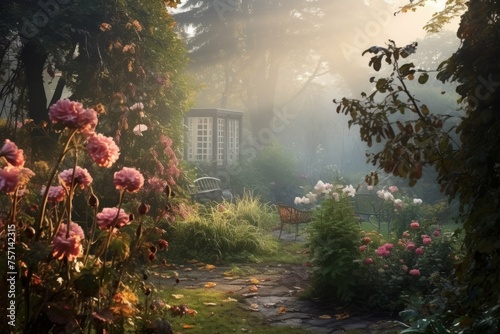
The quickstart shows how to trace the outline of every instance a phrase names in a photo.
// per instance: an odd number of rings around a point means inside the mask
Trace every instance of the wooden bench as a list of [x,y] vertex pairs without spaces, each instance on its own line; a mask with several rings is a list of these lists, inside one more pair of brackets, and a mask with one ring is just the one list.
[[279,240],[281,237],[283,228],[285,224],[291,225],[295,225],[296,228],[295,239],[297,238],[299,225],[300,224],[309,223],[312,219],[312,211],[306,211],[300,210],[294,207],[281,204],[277,204],[277,207],[281,223],[280,227]]
[[229,190],[223,190],[220,185],[221,182],[220,179],[213,177],[200,177],[193,181],[194,186],[194,190],[191,194],[192,199],[194,202],[205,203],[214,201],[215,202],[220,202],[224,199],[231,201],[233,200],[233,196]]
[[[367,194],[356,194],[353,199],[354,211],[361,221],[365,221],[371,224],[377,228],[378,232],[380,232],[381,226],[381,222],[387,222],[387,224],[390,224],[391,212],[391,207],[386,205],[385,206],[385,200],[375,195]],[[388,228],[390,229],[390,225]]]

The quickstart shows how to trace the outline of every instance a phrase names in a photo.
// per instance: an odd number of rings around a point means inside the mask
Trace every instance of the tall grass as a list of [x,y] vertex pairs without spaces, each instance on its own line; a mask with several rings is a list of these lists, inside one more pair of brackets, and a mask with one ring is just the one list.
[[200,207],[199,211],[184,221],[173,224],[169,229],[169,241],[170,245],[169,258],[178,261],[193,259],[204,261],[214,261],[243,259],[251,255],[270,254],[276,252],[278,245],[277,240],[268,232],[279,223],[279,219],[272,206],[262,203],[250,193],[247,193],[233,203],[225,202],[211,206]]

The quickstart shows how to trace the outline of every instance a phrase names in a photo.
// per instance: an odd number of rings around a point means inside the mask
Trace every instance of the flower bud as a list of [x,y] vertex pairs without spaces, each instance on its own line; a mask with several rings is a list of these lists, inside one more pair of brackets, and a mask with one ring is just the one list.
[[143,202],[142,201],[138,208],[138,212],[141,216],[146,214],[148,213],[150,209],[150,205],[146,204]]
[[88,204],[89,206],[94,208],[98,206],[99,205],[99,201],[97,197],[93,194],[92,193],[88,200]]

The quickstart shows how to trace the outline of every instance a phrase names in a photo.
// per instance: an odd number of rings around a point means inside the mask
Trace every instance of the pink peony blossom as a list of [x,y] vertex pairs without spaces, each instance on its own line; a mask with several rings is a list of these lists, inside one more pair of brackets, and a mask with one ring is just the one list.
[[391,243],[387,243],[382,246],[384,247],[389,251],[391,251],[394,247],[395,246]]
[[[66,194],[67,194],[63,186],[59,185],[60,186],[51,186],[49,187],[47,200],[51,203],[57,203],[62,201],[66,198]],[[41,192],[42,196],[45,192],[47,186],[43,186]]]
[[420,272],[418,269],[411,269],[409,272],[410,275],[415,276],[420,276],[421,273]]
[[66,258],[70,262],[81,256],[83,252],[83,248],[80,237],[75,235],[68,238],[65,236],[60,235],[56,235],[53,240],[52,256],[59,260]]
[[391,186],[387,189],[392,193],[394,193],[398,191],[398,187],[396,186]]
[[78,166],[77,166],[75,170],[74,177],[74,182],[72,182],[73,172],[73,168],[68,169],[63,171],[59,174],[59,180],[60,184],[68,188],[71,187],[72,184],[76,186],[78,185],[82,189],[86,188],[91,184],[93,180],[87,170]]
[[115,172],[114,177],[114,182],[116,189],[121,190],[125,190],[129,192],[135,192],[139,191],[142,187],[144,183],[144,178],[142,174],[138,170],[134,168],[123,167],[121,171]]
[[[112,207],[114,208],[103,208],[102,212],[98,213],[96,217],[97,218],[97,222],[99,229],[104,230],[108,229],[114,226],[115,228],[119,228],[126,225],[130,224],[130,215],[128,214],[122,209],[118,212],[118,208]],[[116,224],[114,222],[116,218]]]
[[425,245],[430,245],[432,243],[432,239],[429,237],[427,238],[423,238],[422,243]]
[[371,238],[369,237],[364,237],[362,240],[362,244],[365,245],[369,244],[371,242]]
[[87,149],[91,159],[101,167],[109,168],[116,162],[120,155],[120,150],[119,148],[111,137],[107,137],[101,134],[90,136],[87,142]]
[[16,167],[9,165],[0,170],[0,192],[4,192],[8,194],[13,194],[17,189],[26,185],[29,181],[31,177],[35,175],[30,169],[21,167]]
[[[71,222],[70,226],[69,237],[76,236],[78,236],[82,241],[85,237],[83,229],[76,223],[72,222]],[[67,233],[67,224],[63,223],[62,223],[59,228],[57,232],[56,236],[62,236],[66,237]]]
[[411,251],[415,250],[416,248],[416,247],[415,243],[411,242],[409,242],[406,246],[406,250]]
[[23,150],[18,148],[15,143],[11,141],[8,139],[6,139],[5,142],[0,151],[0,157],[3,156],[8,163],[15,167],[21,167],[24,165],[25,161]]
[[166,240],[162,239],[161,238],[158,242],[159,248],[160,250],[164,249],[168,250],[168,242]]
[[424,253],[424,249],[421,247],[415,249],[415,254],[418,255],[422,255]]
[[410,228],[414,230],[415,230],[419,229],[420,225],[418,221],[412,221],[410,224]]
[[436,237],[442,236],[441,235],[441,229],[437,228],[439,229],[437,229],[433,232],[433,236]]
[[374,262],[373,258],[369,257],[367,258],[365,258],[363,262],[364,264],[368,265],[374,263]]
[[[167,184],[167,182],[166,181],[154,176],[155,177],[149,177],[147,181],[148,189],[153,192],[159,194],[163,192]],[[298,198],[300,200],[297,196],[296,201],[297,199]]]
[[376,254],[382,257],[389,257],[391,253],[385,246],[380,246],[377,250]]
[[77,129],[82,133],[89,135],[93,134],[98,122],[96,110],[90,109],[85,109],[81,103],[72,101],[68,99],[64,99],[58,101],[50,107],[48,112],[50,120],[54,123],[60,123],[68,128]]
[[82,228],[76,223],[72,222],[70,226],[69,236],[67,233],[67,224],[63,223],[60,226],[53,240],[52,256],[59,260],[66,258],[70,262],[77,258],[81,256],[83,252],[83,247],[81,243],[85,236]]
[[363,245],[359,247],[359,251],[362,252],[366,251],[367,247],[366,245]]

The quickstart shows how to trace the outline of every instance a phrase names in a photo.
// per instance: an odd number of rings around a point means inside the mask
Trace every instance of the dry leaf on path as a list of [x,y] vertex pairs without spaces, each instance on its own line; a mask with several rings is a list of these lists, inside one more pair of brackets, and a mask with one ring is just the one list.
[[335,314],[336,321],[337,320],[342,320],[346,319],[350,317],[350,315],[346,313],[342,313],[340,314]]
[[259,307],[258,304],[251,304],[249,308],[250,310],[255,311],[259,311]]
[[257,292],[259,288],[257,286],[253,285],[251,286],[249,286],[248,291],[251,292]]
[[237,300],[230,297],[227,298],[221,301],[226,302],[237,302]]
[[282,314],[286,313],[286,308],[283,306],[279,308],[279,313]]
[[213,302],[204,302],[203,304],[206,306],[217,306],[217,303]]
[[331,319],[331,316],[329,315],[322,315],[318,317],[321,319]]
[[183,329],[190,329],[194,328],[194,325],[184,324],[182,326]]
[[204,269],[208,271],[212,271],[213,270],[217,268],[215,266],[210,264],[206,264],[204,267]]
[[259,284],[260,282],[260,280],[256,278],[251,278],[250,281],[252,284]]
[[176,300],[184,298],[184,295],[180,294],[174,294],[170,295],[175,299],[178,299]]
[[216,286],[217,284],[214,282],[208,282],[204,284],[204,287],[207,288],[212,288]]

